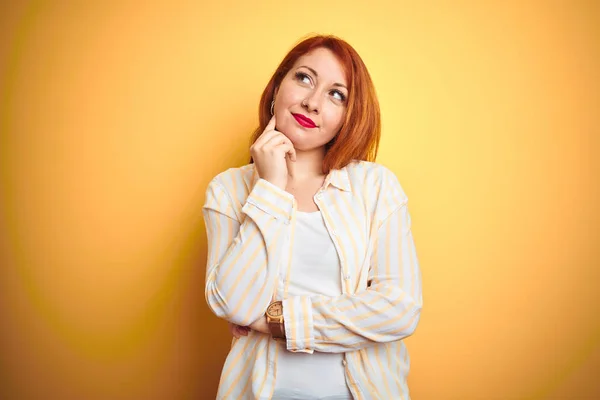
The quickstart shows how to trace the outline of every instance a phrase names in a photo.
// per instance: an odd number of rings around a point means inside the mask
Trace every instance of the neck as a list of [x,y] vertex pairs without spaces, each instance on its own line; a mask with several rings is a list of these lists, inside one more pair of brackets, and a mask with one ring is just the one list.
[[287,162],[288,170],[288,179],[294,181],[299,181],[324,176],[322,166],[325,155],[325,146],[307,151],[296,150],[296,162]]

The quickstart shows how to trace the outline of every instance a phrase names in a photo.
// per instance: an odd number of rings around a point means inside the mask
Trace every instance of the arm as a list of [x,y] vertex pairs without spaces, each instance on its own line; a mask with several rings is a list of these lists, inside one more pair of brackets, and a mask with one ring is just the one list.
[[411,221],[407,206],[407,200],[400,188],[396,193],[395,199],[385,199],[393,211],[378,224],[371,260],[367,288],[354,294],[345,294],[337,297],[319,296],[297,296],[284,300],[283,306],[288,350],[296,352],[344,352],[359,349],[377,343],[394,341],[405,338],[413,333],[419,321],[422,304],[421,276],[410,226]]
[[249,325],[263,315],[270,302],[274,288],[280,256],[281,244],[288,226],[293,206],[293,196],[263,179],[259,179],[249,195],[241,211],[247,216],[240,225],[237,219],[229,195],[216,178],[208,186],[203,212],[207,231],[208,247],[205,294],[208,305],[217,316],[242,326]]

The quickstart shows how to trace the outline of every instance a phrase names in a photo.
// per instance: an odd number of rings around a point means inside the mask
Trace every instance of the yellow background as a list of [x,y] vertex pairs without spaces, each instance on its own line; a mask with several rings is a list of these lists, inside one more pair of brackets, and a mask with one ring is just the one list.
[[299,39],[312,32],[335,33],[353,45],[362,56],[374,79],[382,107],[383,131],[379,161],[395,171],[409,197],[415,238],[424,280],[424,307],[417,333],[406,341],[413,361],[409,381],[413,399],[600,399],[599,215],[600,1],[564,1],[294,2],[201,2],[159,5],[155,2],[22,2],[0,6],[0,328],[0,399],[213,399],[230,338],[225,324],[208,312],[203,293],[206,241],[201,211],[207,182],[220,171],[247,163],[249,136],[256,124],[259,95],[282,57]]

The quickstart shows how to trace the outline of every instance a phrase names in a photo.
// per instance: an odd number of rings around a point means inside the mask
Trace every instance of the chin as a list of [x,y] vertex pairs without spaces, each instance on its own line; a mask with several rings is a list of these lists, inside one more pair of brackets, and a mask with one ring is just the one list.
[[290,139],[292,142],[296,150],[301,151],[309,151],[313,150],[318,149],[325,146],[325,143],[321,144],[312,142],[307,143],[307,141],[305,141],[301,140],[297,141]]

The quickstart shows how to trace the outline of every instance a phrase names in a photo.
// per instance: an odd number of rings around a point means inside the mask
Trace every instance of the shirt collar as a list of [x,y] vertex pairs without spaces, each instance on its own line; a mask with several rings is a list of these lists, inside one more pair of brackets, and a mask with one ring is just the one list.
[[330,184],[341,190],[351,192],[351,187],[348,172],[346,167],[340,169],[332,169],[326,178],[325,182],[324,187],[327,188],[329,184]]
[[[330,184],[341,190],[351,192],[351,187],[347,167],[340,169],[332,169],[327,176],[323,187],[327,188],[329,184]],[[254,186],[259,179],[257,171],[253,163],[253,176],[252,185]]]

